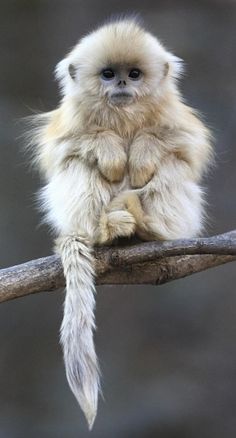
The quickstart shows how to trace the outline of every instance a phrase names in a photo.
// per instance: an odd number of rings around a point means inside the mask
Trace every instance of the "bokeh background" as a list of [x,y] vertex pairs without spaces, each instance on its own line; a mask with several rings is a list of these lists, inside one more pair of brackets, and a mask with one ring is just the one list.
[[[236,317],[235,264],[230,264],[160,287],[98,287],[97,302],[97,326],[96,343],[103,373],[104,401],[100,400],[98,415],[93,431],[89,434],[83,417],[67,385],[58,338],[58,333],[62,315],[63,292],[43,293],[0,305],[0,438],[75,438],[79,437],[114,438],[234,438],[236,434]],[[188,102],[203,113],[216,138],[217,166],[205,180],[209,204],[207,233],[212,234],[234,229],[236,225],[235,187],[236,181],[235,119],[236,109],[236,65],[235,48],[236,2],[227,0],[171,0],[85,0],[0,0],[1,63],[0,76],[0,266],[5,267],[50,254],[52,243],[47,227],[39,227],[40,215],[35,206],[35,193],[41,181],[30,169],[23,151],[24,142],[20,137],[22,126],[21,118],[34,112],[53,109],[58,103],[59,95],[53,72],[54,66],[80,37],[114,13],[140,12],[148,28],[160,37],[165,44],[186,62],[186,73],[180,85]]]

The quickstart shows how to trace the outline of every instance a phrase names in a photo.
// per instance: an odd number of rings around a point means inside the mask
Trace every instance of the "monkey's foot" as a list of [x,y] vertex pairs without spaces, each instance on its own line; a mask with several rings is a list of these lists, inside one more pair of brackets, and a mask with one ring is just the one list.
[[126,237],[130,236],[135,233],[135,228],[136,224],[135,219],[132,214],[127,211],[123,210],[119,210],[115,211],[112,211],[108,213],[103,212],[100,219],[98,243],[103,244],[108,243],[118,237]]

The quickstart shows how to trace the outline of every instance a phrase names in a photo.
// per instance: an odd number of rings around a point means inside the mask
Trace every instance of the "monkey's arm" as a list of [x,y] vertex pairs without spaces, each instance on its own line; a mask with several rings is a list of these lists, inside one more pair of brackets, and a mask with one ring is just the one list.
[[111,182],[122,181],[124,174],[127,160],[126,147],[125,141],[111,130],[106,130],[96,127],[84,135],[81,128],[78,133],[74,133],[66,128],[60,111],[54,111],[44,115],[45,123],[40,127],[41,117],[37,116],[36,121],[40,128],[36,130],[35,135],[35,142],[39,147],[34,149],[33,153],[35,161],[44,177],[49,178],[60,169],[64,169],[76,157],[87,166],[91,168],[97,167],[104,178]]
[[[152,163],[155,170],[149,182],[140,190],[142,206],[146,215],[145,227],[141,226],[142,237],[149,239],[174,239],[182,237],[190,237],[198,235],[202,228],[204,213],[202,198],[203,194],[199,184],[202,175],[207,166],[211,162],[212,150],[209,131],[191,111],[187,110],[183,115],[182,123],[171,129],[166,127],[163,131],[153,130],[152,141],[145,141],[144,132],[139,136],[142,140],[137,149],[138,143],[133,142],[130,158],[130,173],[131,181],[140,187],[145,181],[140,172],[144,164]],[[148,168],[151,173],[151,165]],[[138,157],[142,155],[142,160]]]
[[171,128],[167,126],[162,128],[158,127],[154,127],[139,132],[136,136],[130,148],[129,163],[129,169],[130,179],[132,187],[142,187],[150,181],[168,155],[173,153],[177,158],[187,163],[189,169],[192,173],[193,180],[199,181],[203,172],[212,159],[211,135],[209,131],[189,107],[181,106],[182,110],[182,116],[181,123]]

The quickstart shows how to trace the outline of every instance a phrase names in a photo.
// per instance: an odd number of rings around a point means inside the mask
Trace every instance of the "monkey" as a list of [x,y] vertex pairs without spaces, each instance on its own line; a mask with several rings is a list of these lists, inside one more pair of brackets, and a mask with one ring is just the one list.
[[143,240],[167,240],[197,236],[203,231],[205,212],[204,194],[201,184],[202,177],[212,160],[212,147],[211,134],[196,111],[185,103],[179,90],[177,82],[182,73],[182,60],[167,50],[159,40],[135,19],[123,18],[106,23],[84,36],[56,67],[55,72],[62,96],[57,109],[33,117],[35,125],[30,134],[34,162],[44,178],[44,184],[39,195],[41,208],[55,235],[55,250],[61,257],[66,283],[64,313],[60,334],[67,378],[71,389],[84,413],[91,430],[97,413],[98,396],[101,391],[99,366],[93,339],[95,328],[95,268],[93,252],[94,245],[110,245],[120,237],[128,238],[136,234]]

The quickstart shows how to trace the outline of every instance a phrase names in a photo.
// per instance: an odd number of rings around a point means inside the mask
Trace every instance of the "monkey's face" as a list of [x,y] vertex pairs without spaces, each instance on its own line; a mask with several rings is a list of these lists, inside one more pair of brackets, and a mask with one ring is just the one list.
[[101,71],[100,75],[100,79],[102,87],[102,91],[112,105],[122,106],[131,104],[138,96],[139,92],[143,79],[143,73],[140,68],[130,65],[121,65],[109,65]]
[[178,75],[179,67],[178,59],[164,49],[157,39],[143,29],[133,21],[126,20],[106,25],[83,38],[66,58],[57,65],[56,75],[60,82],[63,94],[68,97],[74,96],[85,102],[92,108],[98,105],[106,103],[110,106],[121,107],[126,107],[144,99],[144,105],[148,98],[158,100],[165,93],[166,87],[172,84]]

